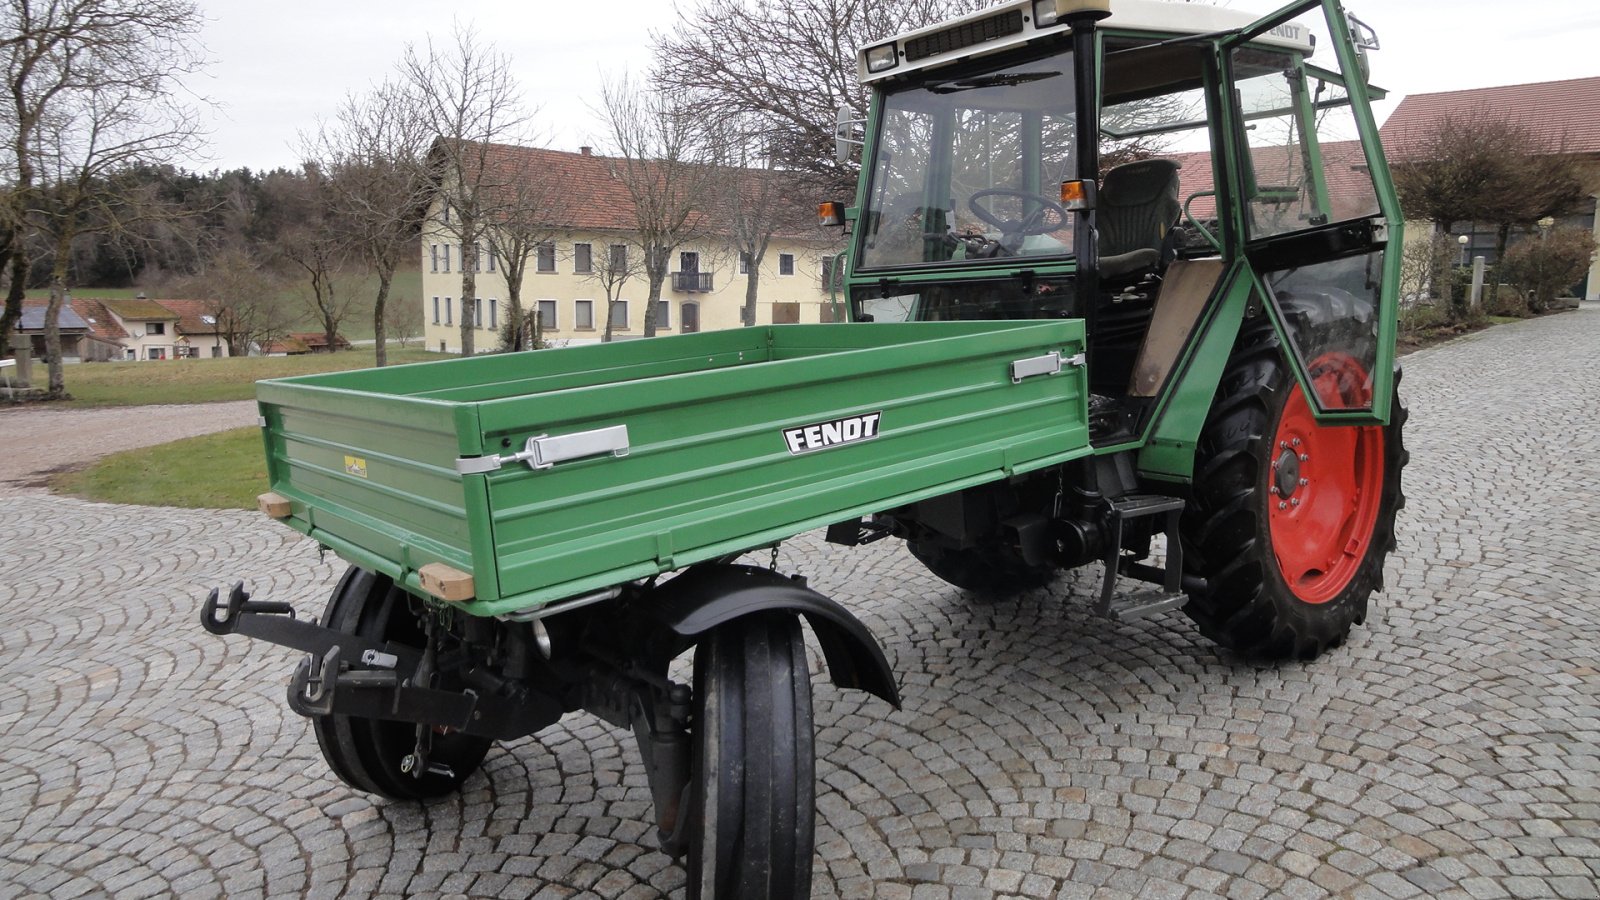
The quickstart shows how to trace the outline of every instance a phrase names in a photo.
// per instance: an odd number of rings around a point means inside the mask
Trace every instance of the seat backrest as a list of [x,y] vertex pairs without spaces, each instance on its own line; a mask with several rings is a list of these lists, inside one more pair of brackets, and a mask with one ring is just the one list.
[[1146,159],[1120,165],[1107,172],[1099,193],[1097,218],[1100,256],[1108,257],[1143,249],[1161,249],[1167,231],[1180,215],[1178,162],[1167,159]]

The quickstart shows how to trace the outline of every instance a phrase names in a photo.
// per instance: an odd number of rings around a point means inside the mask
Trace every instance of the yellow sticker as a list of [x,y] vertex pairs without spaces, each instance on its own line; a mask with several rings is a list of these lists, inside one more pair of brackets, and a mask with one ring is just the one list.
[[364,479],[367,478],[367,464],[364,458],[346,455],[344,457],[344,467],[347,474]]

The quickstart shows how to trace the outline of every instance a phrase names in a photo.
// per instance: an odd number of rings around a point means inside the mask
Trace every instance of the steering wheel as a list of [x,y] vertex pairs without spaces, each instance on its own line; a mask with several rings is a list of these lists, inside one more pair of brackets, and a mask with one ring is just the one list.
[[[969,197],[968,206],[972,213],[986,223],[999,229],[1004,237],[1020,237],[1043,234],[1055,231],[1064,225],[1068,217],[1067,210],[1057,202],[1044,195],[1019,190],[1000,188],[992,188],[975,192]],[[1029,202],[1038,207],[1017,220],[1004,219],[980,205],[980,201],[991,197],[1010,197],[1023,201],[1023,209],[1027,211]]]

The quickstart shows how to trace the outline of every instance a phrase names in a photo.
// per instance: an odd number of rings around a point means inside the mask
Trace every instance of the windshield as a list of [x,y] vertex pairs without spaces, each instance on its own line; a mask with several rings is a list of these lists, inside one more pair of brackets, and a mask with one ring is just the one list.
[[861,235],[860,269],[966,260],[989,260],[1015,256],[1065,256],[1071,254],[1074,217],[1059,206],[1060,182],[1073,178],[1074,132],[1072,59],[1067,49],[1040,58],[985,68],[908,85],[884,96]]

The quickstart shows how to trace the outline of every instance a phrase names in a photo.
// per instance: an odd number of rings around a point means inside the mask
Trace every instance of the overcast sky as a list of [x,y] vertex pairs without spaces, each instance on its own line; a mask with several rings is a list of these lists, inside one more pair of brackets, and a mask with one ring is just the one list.
[[[539,127],[551,147],[573,151],[584,143],[604,144],[591,111],[603,76],[629,70],[642,74],[649,70],[649,33],[668,28],[676,19],[672,3],[661,0],[465,0],[453,4],[412,0],[200,0],[208,20],[202,39],[213,65],[191,83],[193,92],[216,102],[202,117],[211,133],[209,159],[192,161],[191,169],[295,166],[297,135],[331,114],[345,94],[363,89],[391,72],[406,43],[449,34],[455,16],[472,23],[511,57],[530,105],[540,108]],[[1348,0],[1347,7],[1375,28],[1383,44],[1373,61],[1373,82],[1389,89],[1394,100],[1405,94],[1600,75],[1600,5],[1590,0],[1547,0],[1520,6],[1486,0]],[[1277,0],[1231,0],[1220,5],[1264,14],[1280,5]]]

